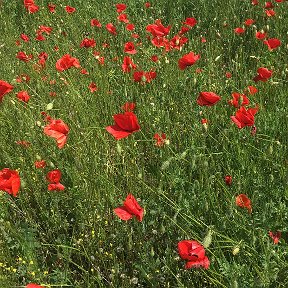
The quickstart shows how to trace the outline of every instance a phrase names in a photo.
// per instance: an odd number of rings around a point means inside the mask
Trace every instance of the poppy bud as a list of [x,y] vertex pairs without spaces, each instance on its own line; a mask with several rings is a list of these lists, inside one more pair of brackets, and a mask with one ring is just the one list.
[[122,148],[120,144],[119,143],[118,141],[116,147],[116,148],[119,155],[123,154],[122,153]]
[[225,181],[226,185],[231,186],[232,184],[232,176],[228,175],[225,176]]
[[238,254],[240,252],[240,248],[237,246],[233,248],[232,253],[234,256]]
[[164,162],[163,163],[161,167],[161,170],[164,170],[168,168],[170,164],[171,159],[170,161],[170,159]]

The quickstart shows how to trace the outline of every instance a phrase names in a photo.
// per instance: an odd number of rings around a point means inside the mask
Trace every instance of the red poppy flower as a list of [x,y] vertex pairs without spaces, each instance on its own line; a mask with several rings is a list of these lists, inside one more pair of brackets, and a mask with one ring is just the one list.
[[122,114],[117,114],[113,116],[115,124],[110,126],[106,126],[106,130],[117,140],[128,137],[131,134],[140,130],[140,125],[139,127],[137,116],[132,112],[125,112]]
[[121,13],[127,8],[126,4],[120,3],[115,5],[117,10],[117,13]]
[[275,49],[281,45],[281,41],[279,39],[275,38],[271,38],[266,40],[263,42],[268,47],[269,51],[273,51],[271,50]]
[[245,31],[245,29],[241,27],[238,27],[234,29],[234,32],[237,34],[243,34]]
[[1,170],[0,171],[0,190],[7,192],[7,193],[12,195],[15,197],[17,197],[21,184],[20,176],[16,170],[10,170],[9,168],[5,168]]
[[72,55],[66,54],[56,62],[56,69],[61,72],[68,69],[72,67],[79,68],[81,67],[78,59],[73,57],[70,56]]
[[30,13],[34,13],[38,11],[39,10],[39,6],[36,5],[34,1],[35,0],[24,0],[24,5],[28,12]]
[[89,72],[85,69],[84,68],[80,70],[80,73],[84,75],[89,75]]
[[38,30],[36,31],[39,33],[47,33],[45,34],[50,35],[50,34],[52,31],[54,29],[48,26],[40,25]]
[[275,11],[272,9],[270,10],[265,10],[265,12],[268,17],[272,17],[276,15]]
[[65,188],[65,186],[60,183],[60,181],[62,174],[60,170],[58,169],[54,169],[56,170],[49,171],[46,176],[47,179],[50,184],[48,184],[48,190],[51,191],[63,191]]
[[188,26],[193,27],[197,24],[197,20],[194,18],[186,18],[185,22],[182,23]]
[[111,23],[108,23],[106,26],[107,31],[112,34],[115,35],[117,35],[116,27]]
[[258,107],[254,108],[249,108],[247,111],[246,108],[242,106],[239,110],[236,111],[236,115],[230,117],[232,121],[236,124],[239,129],[241,129],[244,127],[249,126],[253,126],[254,124],[254,117],[255,115],[258,111]]
[[186,54],[181,58],[180,59],[179,58],[178,65],[181,70],[183,70],[187,67],[192,65],[195,64],[196,61],[200,59],[200,54],[195,55],[194,52],[189,52],[191,53]]
[[168,52],[170,49],[170,44],[169,40],[164,37],[154,37],[151,41],[152,44],[156,47],[164,47],[166,52]]
[[21,51],[17,53],[16,58],[17,58],[22,61],[27,62],[29,62],[32,58],[33,60],[33,56],[32,54],[28,55],[24,52],[22,51]]
[[174,49],[181,50],[184,44],[188,42],[188,38],[184,37],[185,36],[175,35],[170,41],[170,47]]
[[92,82],[91,82],[89,86],[89,89],[91,93],[92,93],[98,90],[96,83]]
[[43,33],[38,33],[35,39],[39,41],[43,41],[47,39],[41,34]]
[[241,194],[236,197],[236,205],[242,208],[244,208],[248,209],[249,214],[250,213],[252,212],[251,201],[247,196],[248,195],[242,194]]
[[34,162],[35,168],[39,169],[47,167],[46,166],[46,161],[44,160],[38,160]]
[[120,14],[117,18],[120,22],[127,23],[129,23],[129,21],[127,17],[127,14]]
[[145,5],[146,8],[150,8],[151,7],[151,3],[150,2],[146,2]]
[[163,132],[160,136],[158,133],[155,133],[154,138],[156,141],[155,145],[159,147],[160,147],[164,146],[167,142],[166,138],[166,134],[164,133]]
[[39,61],[38,59],[38,64],[42,66],[43,67],[45,67],[46,61],[48,58],[48,54],[46,52],[42,52],[38,55]]
[[189,30],[190,32],[190,28],[186,26],[182,26],[178,34],[181,35],[182,35],[188,32]]
[[263,8],[267,9],[275,7],[274,6],[272,2],[265,2],[265,7]]
[[150,83],[153,79],[155,79],[157,75],[155,71],[146,72],[142,71],[137,71],[133,73],[133,78],[135,82],[140,82],[142,84],[146,83]]
[[221,97],[216,94],[213,92],[200,92],[199,96],[197,100],[197,103],[201,106],[212,106],[216,104],[220,99],[221,101]]
[[58,169],[54,169],[56,170],[49,171],[46,176],[47,179],[49,183],[59,183],[62,175],[61,171]]
[[126,220],[125,221],[129,220],[134,216],[136,216],[137,220],[141,223],[144,215],[144,210],[139,204],[135,198],[132,194],[129,194],[125,200],[123,204],[124,205],[115,209],[114,210],[115,214],[122,220]]
[[0,103],[1,103],[4,96],[6,94],[12,91],[14,87],[8,83],[3,80],[0,80]]
[[132,102],[127,102],[120,108],[126,112],[133,112],[135,110],[136,106],[136,104]]
[[198,242],[194,240],[183,240],[179,242],[178,243],[178,252],[180,256],[183,260],[188,260],[186,263],[185,267],[186,269],[203,267],[204,269],[208,269],[210,265],[210,262],[207,256],[205,256],[205,250],[203,246]]
[[246,95],[235,92],[232,93],[233,100],[229,100],[228,103],[230,105],[234,106],[235,108],[239,108],[241,106],[245,106],[249,104],[249,100]]
[[252,6],[253,4],[254,6],[259,4],[258,0],[252,0],[251,2]]
[[21,34],[20,37],[24,42],[29,42],[30,39],[28,35],[24,34]]
[[231,72],[226,72],[225,75],[227,79],[228,77],[228,79],[232,77],[232,76]]
[[133,69],[136,69],[137,67],[134,63],[132,59],[128,56],[125,56],[123,60],[122,68],[123,72],[130,72],[132,68]]
[[225,181],[226,185],[231,186],[232,184],[232,176],[230,175],[226,175],[225,177]]
[[202,125],[207,124],[208,124],[208,119],[204,118],[201,119],[201,124],[204,124]]
[[265,82],[272,76],[272,70],[268,70],[268,69],[264,67],[259,67],[257,71],[258,75],[253,78],[254,81],[256,82],[260,81]]
[[135,33],[131,34],[131,37],[135,39],[136,39],[140,38],[139,34]]
[[27,91],[21,91],[17,93],[17,97],[19,100],[27,103],[29,101],[30,97]]
[[278,244],[279,241],[281,237],[281,231],[278,231],[274,233],[270,231],[269,230],[269,235],[272,239],[274,243],[274,244]]
[[152,54],[151,59],[153,62],[158,62],[159,60],[158,56],[157,55],[153,55]]
[[92,27],[96,27],[101,28],[102,26],[100,22],[96,19],[91,19],[90,23]]
[[127,42],[126,44],[125,42],[124,48],[124,52],[130,54],[136,54],[137,52],[136,50],[133,42]]
[[51,183],[53,184],[48,184],[48,190],[51,191],[61,191],[65,190],[65,186],[64,185],[60,183],[54,183],[56,184]]
[[31,284],[27,284],[26,287],[27,288],[44,288],[46,287],[33,283],[29,283]]
[[160,19],[157,19],[155,22],[155,24],[150,24],[146,26],[146,31],[150,32],[154,37],[163,37],[169,34],[171,27],[171,25],[166,27],[163,26]]
[[258,89],[254,86],[248,86],[247,89],[248,89],[248,93],[251,95],[253,95],[258,92]]
[[256,31],[255,37],[259,40],[265,39],[267,37],[267,33],[262,32],[258,31],[257,33]]
[[66,12],[70,14],[75,12],[76,10],[76,8],[69,6],[65,6],[65,8]]
[[48,8],[51,13],[55,13],[56,11],[56,5],[52,4],[48,4]]
[[51,119],[49,124],[48,125],[44,127],[44,133],[49,136],[56,139],[58,148],[60,149],[63,148],[67,140],[67,136],[69,132],[69,127],[60,119],[55,120]]
[[83,47],[87,48],[91,47],[95,47],[96,45],[96,43],[94,39],[90,39],[87,38],[83,39],[80,45],[81,49]]
[[135,29],[135,25],[131,23],[126,25],[126,30],[131,31],[133,31]]
[[246,27],[247,26],[251,26],[254,22],[255,24],[255,20],[251,19],[247,19],[245,22]]

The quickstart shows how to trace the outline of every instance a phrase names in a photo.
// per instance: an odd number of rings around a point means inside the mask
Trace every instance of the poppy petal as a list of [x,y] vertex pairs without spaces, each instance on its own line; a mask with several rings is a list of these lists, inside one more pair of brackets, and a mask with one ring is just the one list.
[[128,137],[128,136],[133,133],[131,132],[125,131],[121,129],[118,125],[113,125],[111,126],[107,126],[106,129],[113,137],[117,140]]
[[129,220],[134,216],[128,212],[124,206],[116,208],[115,207],[114,211],[117,216],[122,220],[126,220],[125,221]]

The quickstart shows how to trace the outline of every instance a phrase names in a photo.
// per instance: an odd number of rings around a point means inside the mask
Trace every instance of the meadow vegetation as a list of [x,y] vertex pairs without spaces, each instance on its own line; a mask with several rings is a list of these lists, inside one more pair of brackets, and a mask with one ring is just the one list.
[[[288,214],[287,132],[288,124],[287,1],[213,0],[138,1],[54,0],[15,1],[5,0],[0,3],[0,103],[0,246],[0,287],[25,287],[32,283],[47,287],[285,287],[288,280],[287,232]],[[185,257],[177,244],[184,240],[196,240],[207,258],[200,263],[205,258],[194,252]],[[122,204],[130,193],[135,197],[129,205]],[[186,262],[193,253],[192,268],[185,269]]]

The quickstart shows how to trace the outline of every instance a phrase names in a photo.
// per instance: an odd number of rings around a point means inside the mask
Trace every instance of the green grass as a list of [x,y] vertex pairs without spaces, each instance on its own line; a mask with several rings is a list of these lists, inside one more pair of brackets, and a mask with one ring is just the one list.
[[[248,1],[230,0],[228,5],[225,1],[151,1],[152,7],[146,10],[143,1],[126,1],[128,19],[133,23],[142,43],[131,58],[144,71],[155,68],[158,77],[144,86],[133,82],[131,74],[122,73],[123,43],[132,40],[123,23],[117,23],[115,3],[110,1],[52,1],[56,6],[56,14],[49,13],[47,6],[50,1],[38,0],[39,12],[28,15],[22,2],[4,0],[0,8],[1,37],[0,42],[0,79],[14,85],[14,90],[5,96],[0,106],[0,170],[6,167],[20,172],[21,188],[17,199],[3,192],[0,197],[0,287],[23,287],[30,282],[54,287],[285,287],[288,280],[287,235],[288,206],[287,112],[287,2],[275,3],[276,17],[266,18],[263,8],[264,2],[255,7]],[[186,17],[195,17],[199,23],[185,35],[190,39],[181,52],[174,50],[165,54],[161,48],[154,47],[147,38],[146,26],[161,18],[163,26],[172,25],[169,39],[177,33]],[[248,85],[256,85],[259,92],[249,97],[252,108],[259,104],[259,112],[255,115],[256,135],[251,137],[249,126],[239,130],[230,118],[237,110],[227,104],[232,92],[243,92]],[[177,243],[184,239],[203,241],[207,234],[211,234],[212,242],[205,252],[211,262],[209,269],[184,269],[185,262],[177,254]],[[113,115],[121,112],[121,106],[128,101],[137,103],[136,112],[142,130],[117,142],[104,128],[113,124]],[[40,111],[45,111],[53,118],[63,120],[70,128],[67,144],[63,149],[58,149],[54,140],[43,133],[44,122]],[[134,219],[127,222],[119,220],[112,210],[122,204],[128,193],[132,193],[146,212],[141,224]],[[88,69],[89,75],[83,75],[75,68],[59,73],[55,68],[56,61],[66,53],[78,58],[82,67]],[[48,192],[46,176],[47,172],[57,168],[62,172],[61,183],[67,188],[61,192]],[[282,45],[270,53],[266,46],[255,38],[255,32],[268,27],[269,38],[280,38]],[[213,91],[223,98],[214,107],[201,107],[195,102],[200,91]],[[201,59],[183,72],[178,67],[178,59],[191,51],[201,55]],[[252,215],[235,205],[235,196],[246,193],[252,202]],[[272,78],[265,83],[252,81],[260,66],[274,70]],[[39,25],[51,26],[53,30],[44,42],[33,40]],[[42,50],[49,54],[45,69],[39,73],[32,66],[38,61],[37,56]],[[171,144],[160,147],[155,146],[154,133],[165,132]],[[233,30],[249,18],[256,20],[254,26],[246,27],[245,35],[236,35]],[[28,105],[18,101],[14,93],[26,89],[31,97]],[[19,50],[35,56],[29,64],[19,61],[15,56]],[[85,37],[95,38],[97,47],[87,49],[78,47]],[[282,232],[280,243],[275,246],[267,232],[278,230]],[[116,24],[118,36],[111,36],[104,26],[110,22]],[[14,44],[22,32],[32,37],[29,43]],[[27,73],[31,78],[29,83],[16,83],[16,76]],[[105,57],[105,65],[101,66],[92,53],[95,49]],[[46,160],[47,168],[35,169],[34,162],[39,158]],[[91,18],[96,18],[103,24],[101,29],[90,26]],[[69,4],[78,10],[72,15],[65,13],[64,6]],[[15,143],[21,139],[31,142],[30,148],[24,148]],[[224,179],[225,175],[233,175],[233,186],[226,186]],[[88,86],[93,80],[99,88],[96,93],[90,93]],[[209,120],[207,132],[201,123],[203,117]],[[158,55],[160,62],[156,64],[149,59],[153,55]],[[52,102],[53,110],[46,111],[47,105]],[[110,43],[109,49],[101,47],[104,42]],[[233,74],[229,80],[224,76],[228,71]],[[48,92],[57,92],[57,97],[50,97]],[[232,253],[237,247],[241,249],[237,255]],[[206,37],[207,43],[201,43],[201,37]],[[56,85],[50,85],[49,80],[56,80]],[[196,68],[201,68],[203,73],[196,73]]]

